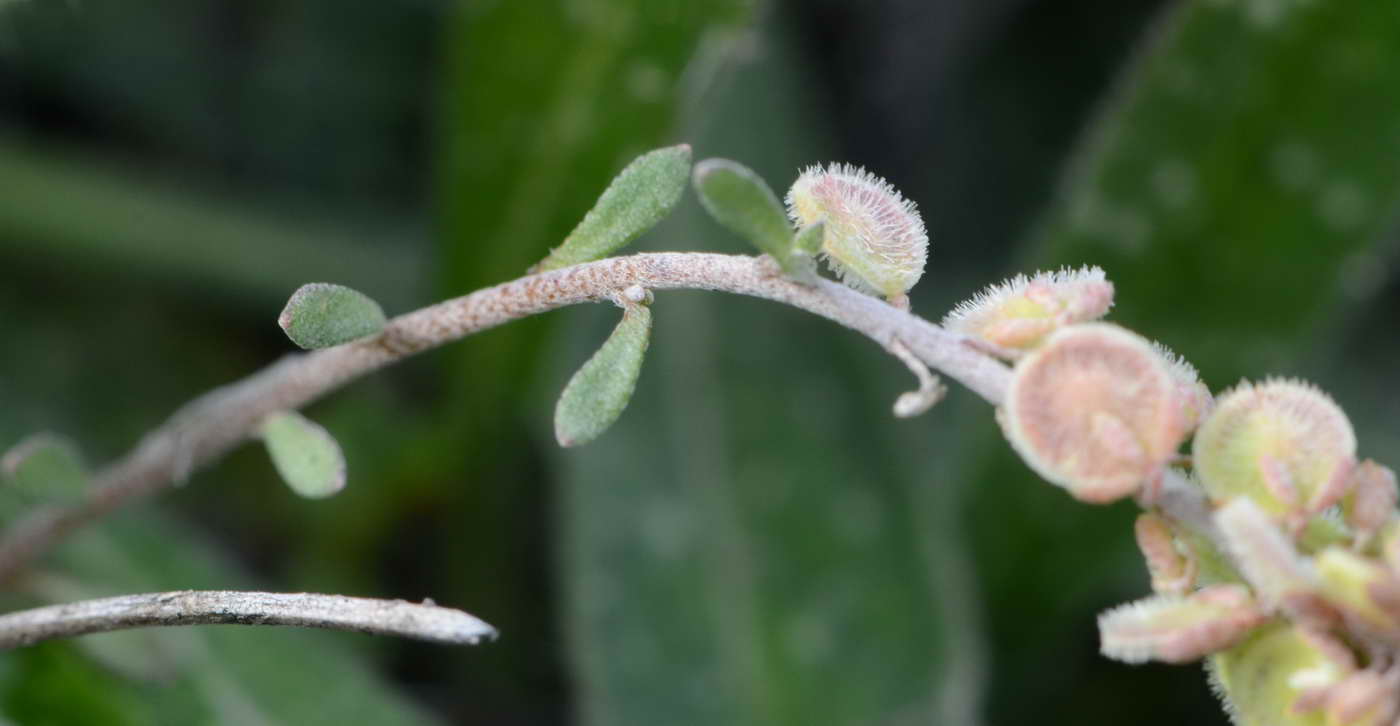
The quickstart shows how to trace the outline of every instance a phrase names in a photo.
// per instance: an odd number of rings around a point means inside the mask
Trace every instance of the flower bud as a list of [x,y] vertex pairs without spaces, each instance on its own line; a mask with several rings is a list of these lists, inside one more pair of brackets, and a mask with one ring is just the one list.
[[943,320],[943,327],[989,342],[1001,349],[1023,351],[1036,347],[1052,332],[1067,325],[1098,320],[1112,305],[1114,290],[1112,283],[1106,280],[1103,270],[1097,267],[1084,267],[1079,269],[1065,268],[1052,272],[1038,272],[1030,277],[1021,275],[987,288],[971,299],[958,305]]
[[1144,338],[1112,324],[1094,323],[1066,327],[1051,335],[1043,345],[1021,360],[1015,368],[1004,405],[998,417],[1010,442],[1031,468],[1082,501],[1104,503],[1133,494],[1173,456],[1185,433],[1181,428],[1176,399],[1177,385],[1166,363]]
[[799,229],[825,220],[825,232],[821,250],[832,270],[847,284],[861,291],[884,296],[892,301],[906,301],[905,294],[921,277],[927,260],[928,239],[924,224],[913,202],[905,199],[886,181],[858,167],[833,163],[827,167],[813,166],[803,171],[786,196],[788,214]]
[[1337,502],[1344,493],[1354,462],[1356,443],[1352,427],[1344,413],[1328,396],[1310,385],[1291,380],[1270,380],[1258,385],[1244,382],[1220,398],[1214,410],[1197,431],[1193,448],[1194,462],[1208,496],[1218,502],[1242,496],[1255,500],[1265,511],[1275,516],[1297,516],[1318,512]]

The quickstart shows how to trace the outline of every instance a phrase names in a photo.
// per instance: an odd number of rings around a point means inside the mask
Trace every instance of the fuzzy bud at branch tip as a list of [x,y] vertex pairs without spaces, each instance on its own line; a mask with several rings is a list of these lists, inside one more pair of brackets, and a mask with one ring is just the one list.
[[798,229],[824,221],[825,229],[821,252],[834,272],[847,284],[856,289],[895,300],[901,299],[923,274],[928,254],[928,238],[924,223],[914,203],[906,199],[888,182],[858,167],[833,163],[826,167],[814,166],[804,170],[786,195],[788,214]]

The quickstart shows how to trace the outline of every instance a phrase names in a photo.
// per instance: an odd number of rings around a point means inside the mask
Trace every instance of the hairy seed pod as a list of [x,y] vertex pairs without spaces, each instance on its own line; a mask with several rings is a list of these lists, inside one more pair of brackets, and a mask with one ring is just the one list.
[[1397,500],[1400,496],[1394,471],[1368,458],[1355,468],[1350,486],[1350,492],[1342,502],[1347,523],[1362,537],[1368,540],[1396,515]]
[[1066,268],[1051,272],[1038,272],[1031,276],[1020,275],[990,287],[954,308],[943,320],[944,327],[991,343],[999,348],[1013,353],[1030,349],[1038,345],[1053,331],[1067,325],[1097,320],[1107,313],[1112,304],[1114,289],[1100,267],[1085,267],[1078,269]]
[[1315,714],[1307,713],[1325,704],[1332,688],[1356,671],[1350,658],[1337,659],[1339,648],[1323,645],[1313,632],[1284,621],[1277,621],[1258,628],[1239,644],[1210,658],[1212,684],[1232,713],[1234,723],[1252,726],[1324,726]]
[[1193,443],[1193,459],[1207,494],[1218,503],[1246,495],[1271,515],[1297,517],[1321,511],[1337,502],[1345,492],[1355,461],[1356,440],[1349,420],[1332,399],[1311,385],[1291,380],[1269,380],[1257,385],[1246,381],[1222,396],[1199,430]]
[[1111,658],[1129,663],[1140,663],[1152,660],[1171,663],[1191,662],[1234,645],[1267,619],[1243,585],[1219,584],[1207,587],[1188,596],[1160,595],[1118,606],[1100,615],[1098,619],[1102,653]]
[[1210,413],[1214,406],[1214,401],[1209,389],[1200,379],[1196,368],[1184,358],[1162,344],[1154,341],[1152,346],[1167,363],[1172,374],[1177,383],[1177,395],[1182,425],[1187,432],[1192,431]]
[[799,229],[824,220],[825,231],[821,252],[834,272],[851,287],[896,301],[905,300],[905,294],[921,277],[927,260],[928,239],[924,224],[913,202],[903,198],[897,190],[881,178],[852,165],[833,163],[826,167],[814,166],[803,171],[787,193],[786,200],[789,215]]
[[1167,364],[1147,340],[1120,327],[1100,322],[1067,327],[1057,332],[1017,364],[999,420],[1011,444],[1032,469],[1051,482],[1066,488],[1079,500],[1097,503],[1109,502],[1133,494],[1174,455],[1184,435],[1176,397],[1177,384]]

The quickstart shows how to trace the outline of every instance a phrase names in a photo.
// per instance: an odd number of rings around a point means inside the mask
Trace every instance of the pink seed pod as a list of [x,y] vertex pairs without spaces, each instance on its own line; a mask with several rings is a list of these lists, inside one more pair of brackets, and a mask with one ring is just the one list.
[[867,293],[882,295],[894,302],[907,301],[905,294],[921,277],[927,261],[928,238],[923,221],[914,203],[906,199],[885,180],[853,165],[833,163],[826,167],[813,166],[803,171],[786,195],[789,216],[799,229],[825,220],[825,231],[821,251],[833,271],[849,286]]
[[1129,663],[1139,663],[1153,660],[1171,663],[1187,663],[1234,645],[1267,619],[1244,586],[1230,584],[1208,586],[1187,597],[1160,595],[1118,606],[1100,615],[1098,622],[1101,640],[1101,651],[1105,656]]
[[1194,464],[1207,494],[1218,503],[1242,496],[1252,498],[1270,515],[1288,518],[1295,529],[1306,516],[1332,506],[1345,494],[1355,460],[1356,441],[1350,422],[1331,398],[1312,386],[1298,381],[1273,379],[1258,385],[1244,382],[1221,397],[1196,434],[1193,446]]
[[1347,522],[1357,533],[1363,545],[1368,541],[1395,515],[1398,495],[1396,475],[1392,470],[1368,458],[1359,464],[1352,473],[1350,492],[1343,501],[1343,508]]
[[1177,384],[1177,396],[1183,430],[1188,432],[1194,430],[1201,421],[1210,413],[1214,406],[1214,400],[1208,388],[1200,379],[1196,368],[1185,359],[1161,343],[1153,341],[1153,347],[1166,362]]
[[1084,267],[1079,269],[1065,268],[1051,272],[1038,272],[1031,276],[1020,275],[985,289],[971,299],[959,304],[943,320],[944,327],[990,343],[997,348],[1016,354],[1037,346],[1052,332],[1067,325],[1097,320],[1107,313],[1113,302],[1114,288],[1099,267]]
[[1009,441],[1031,468],[1050,482],[1066,488],[1075,498],[1092,503],[1109,502],[1135,493],[1145,481],[1159,473],[1184,438],[1176,398],[1177,385],[1168,366],[1147,340],[1118,326],[1101,322],[1063,327],[1016,365],[1005,402],[997,417]]

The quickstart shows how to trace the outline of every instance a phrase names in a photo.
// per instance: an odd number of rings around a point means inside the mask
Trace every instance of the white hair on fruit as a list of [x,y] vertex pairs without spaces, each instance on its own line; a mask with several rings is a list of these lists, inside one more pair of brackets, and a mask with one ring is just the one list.
[[892,298],[900,297],[918,281],[925,267],[928,251],[928,235],[916,205],[883,179],[856,166],[842,163],[833,163],[825,167],[816,165],[804,169],[785,197],[789,215],[797,226],[804,227],[824,220],[827,224],[821,252],[832,269],[846,284],[863,291]]

